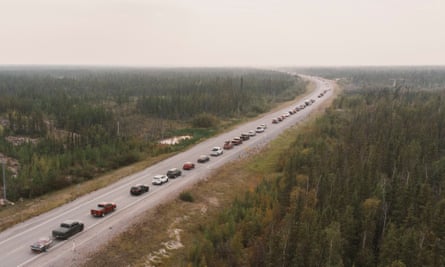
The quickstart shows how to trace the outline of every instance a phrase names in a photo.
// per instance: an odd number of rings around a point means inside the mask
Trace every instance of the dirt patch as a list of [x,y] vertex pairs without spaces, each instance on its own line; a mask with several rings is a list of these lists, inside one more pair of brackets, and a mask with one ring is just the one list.
[[181,233],[183,230],[179,228],[175,228],[182,223],[189,220],[189,216],[182,216],[184,217],[179,217],[175,219],[173,223],[171,224],[167,230],[168,236],[170,239],[161,243],[161,245],[159,249],[155,251],[149,253],[145,258],[144,262],[144,266],[150,267],[154,267],[162,263],[164,258],[168,258],[170,254],[170,251],[179,249],[185,247],[181,242]]

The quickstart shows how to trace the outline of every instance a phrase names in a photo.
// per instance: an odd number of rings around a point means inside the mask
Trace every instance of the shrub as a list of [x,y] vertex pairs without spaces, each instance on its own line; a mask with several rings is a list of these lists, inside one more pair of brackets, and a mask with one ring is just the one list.
[[182,201],[189,202],[194,202],[194,199],[190,192],[182,192],[179,197]]
[[218,123],[218,119],[214,115],[206,113],[201,113],[193,118],[192,123],[193,126],[199,128],[210,128],[216,126]]

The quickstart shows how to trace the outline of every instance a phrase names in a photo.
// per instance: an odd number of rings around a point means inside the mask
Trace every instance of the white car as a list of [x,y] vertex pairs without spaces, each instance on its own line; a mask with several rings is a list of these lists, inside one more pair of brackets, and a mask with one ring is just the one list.
[[165,175],[156,175],[153,177],[152,184],[155,185],[162,185],[164,183],[168,182],[168,177]]
[[218,156],[223,154],[223,149],[220,147],[213,147],[210,154],[212,156]]
[[256,132],[254,130],[250,130],[248,133],[250,137],[251,136],[252,137],[256,135]]
[[258,127],[263,127],[261,128],[266,129],[267,127],[267,125],[266,124],[262,124]]
[[264,128],[259,126],[256,128],[256,133],[263,133],[264,132]]

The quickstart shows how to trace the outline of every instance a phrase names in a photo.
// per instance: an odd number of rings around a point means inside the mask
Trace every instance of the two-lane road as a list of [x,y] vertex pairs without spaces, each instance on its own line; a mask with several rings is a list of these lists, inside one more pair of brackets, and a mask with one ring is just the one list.
[[[313,110],[332,95],[333,82],[319,78],[303,76],[316,84],[316,89],[304,99],[315,99],[315,103],[294,114],[277,124],[271,124],[272,119],[284,114],[298,105],[303,104],[304,100],[296,101],[290,106],[265,115],[253,121],[240,125],[235,129],[204,141],[184,152],[167,159],[140,172],[130,175],[111,185],[81,197],[67,204],[12,227],[0,233],[0,266],[67,266],[72,265],[73,255],[78,247],[83,246],[89,242],[93,242],[97,245],[108,240],[103,237],[119,225],[127,225],[135,216],[160,204],[172,197],[177,195],[185,188],[210,175],[213,169],[217,169],[226,163],[249,154],[251,151],[262,147],[285,130],[306,118]],[[53,229],[66,219],[74,219],[82,221],[85,225],[85,230],[65,241],[55,241],[55,245],[45,253],[38,254],[32,253],[29,245],[41,237],[50,236]],[[264,133],[259,133],[241,145],[225,151],[221,156],[211,157],[209,162],[202,164],[196,163],[198,156],[202,154],[209,155],[212,147],[217,146],[222,146],[225,140],[230,140],[244,132],[255,130],[257,126],[264,123],[268,126]],[[170,179],[168,183],[160,186],[151,185],[152,177],[157,174],[165,174],[167,170],[174,167],[181,168],[185,161],[195,161],[195,170],[183,171],[183,175],[175,179]],[[89,214],[90,209],[95,208],[98,202],[111,201],[117,203],[117,210],[103,218],[94,218]],[[151,187],[149,192],[140,196],[131,196],[129,192],[131,186],[139,183],[147,184]],[[318,95],[327,90],[323,97],[319,98]]]

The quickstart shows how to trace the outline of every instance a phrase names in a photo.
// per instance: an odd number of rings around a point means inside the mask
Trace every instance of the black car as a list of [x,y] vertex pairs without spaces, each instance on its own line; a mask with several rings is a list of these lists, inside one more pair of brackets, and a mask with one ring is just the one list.
[[180,169],[176,168],[171,168],[173,169],[169,169],[166,174],[168,178],[175,178],[179,176],[181,176],[182,173]]
[[248,133],[242,133],[240,137],[243,141],[249,140],[250,136]]
[[148,185],[138,184],[139,185],[132,186],[130,190],[131,195],[140,195],[144,193],[149,191],[149,187]]
[[58,228],[52,231],[53,238],[65,240],[69,238],[71,236],[79,232],[83,231],[84,227],[84,225],[82,222],[74,220],[69,220],[62,222]]

